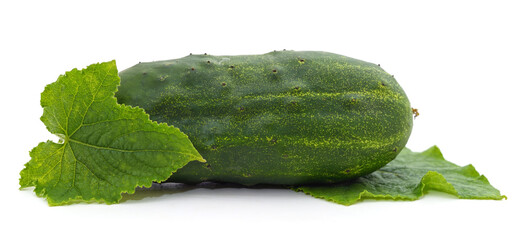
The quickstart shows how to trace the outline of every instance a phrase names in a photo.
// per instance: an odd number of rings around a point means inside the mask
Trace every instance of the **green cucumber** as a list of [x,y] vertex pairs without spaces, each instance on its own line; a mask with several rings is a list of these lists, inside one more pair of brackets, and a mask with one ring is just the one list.
[[367,174],[380,168],[396,157],[406,144],[411,132],[413,121],[413,113],[407,96],[394,78],[377,65],[335,54],[323,52],[274,51],[263,55],[224,56],[200,55],[190,55],[180,59],[142,63],[120,72],[121,84],[116,95],[119,103],[144,108],[153,121],[169,123],[187,134],[207,163],[192,162],[174,174],[168,181],[191,183],[197,183],[205,181],[229,182],[250,185],[262,183],[293,185],[313,183],[332,183],[346,180]]

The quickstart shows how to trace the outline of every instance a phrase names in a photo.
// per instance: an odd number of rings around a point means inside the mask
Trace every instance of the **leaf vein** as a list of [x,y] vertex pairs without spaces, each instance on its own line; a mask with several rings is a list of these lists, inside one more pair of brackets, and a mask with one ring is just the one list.
[[121,118],[117,119],[114,119],[101,121],[90,123],[83,124],[81,125],[82,127],[86,126],[90,126],[98,124],[100,124],[109,122],[113,122],[125,120],[135,120],[138,118]]
[[79,85],[76,87],[76,91],[73,97],[72,104],[70,108],[70,111],[68,112],[66,125],[66,129],[65,134],[68,134],[68,129],[69,125],[70,115],[73,109],[75,101],[76,101],[76,97],[79,91]]
[[[61,161],[58,161],[52,168],[40,177],[37,179],[41,179],[43,178],[53,170],[56,166],[60,164]],[[51,154],[45,158],[40,161],[44,161],[51,157],[56,153],[64,147],[61,147],[59,148]]]
[[77,140],[71,139],[68,141],[94,148],[102,150],[114,151],[130,153],[141,152],[165,152],[176,153],[191,156],[195,158],[193,159],[197,159],[200,158],[192,154],[184,152],[170,150],[160,149],[143,149],[131,150],[108,147],[106,147],[98,146],[82,142]]
[[62,153],[61,157],[59,161],[60,165],[60,174],[57,181],[56,182],[53,186],[53,188],[61,181],[63,166],[63,160],[66,150],[66,142],[63,147],[63,155]]
[[110,146],[117,140],[127,135],[140,132],[147,132],[161,134],[169,136],[170,134],[165,133],[161,132],[152,131],[148,130],[134,130],[136,131],[132,131],[124,133],[123,133],[113,138],[113,140],[107,145]]
[[[72,154],[77,164],[77,162],[78,162],[82,164],[91,174],[100,180],[101,180],[107,183],[112,186],[114,186],[114,185],[105,179],[101,177],[96,174],[83,162],[78,159],[75,154],[74,151],[70,145],[70,148],[72,152]],[[74,172],[74,181],[76,177],[75,173]]]
[[68,133],[66,131],[60,123],[57,117],[54,108],[51,114],[50,112],[48,113],[52,116],[53,116],[56,122],[63,132],[64,134]]
[[106,73],[98,87],[92,98],[92,100],[88,106],[86,108],[82,117],[81,123],[79,125],[70,135],[71,136],[74,134],[83,126],[84,120],[91,106],[94,102],[97,95],[104,84],[104,83],[108,76],[110,71],[112,70],[113,66],[110,66],[110,68]]

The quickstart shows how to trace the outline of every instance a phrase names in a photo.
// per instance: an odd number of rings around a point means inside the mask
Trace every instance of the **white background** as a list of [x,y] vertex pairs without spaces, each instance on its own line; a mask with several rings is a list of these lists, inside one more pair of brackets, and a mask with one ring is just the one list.
[[[324,1],[184,1],[170,4],[166,1],[118,2],[100,1],[62,2],[48,1],[4,1],[0,2],[1,158],[0,238],[11,235],[18,239],[190,239],[259,239],[270,238],[327,239],[390,238],[409,239],[516,239],[517,205],[517,152],[518,30],[518,6],[509,1],[345,1],[336,2]],[[447,194],[432,193],[415,202],[376,201],[370,200],[346,207],[284,189],[199,189],[138,192],[136,200],[126,197],[123,203],[109,206],[101,204],[78,204],[60,207],[49,207],[44,199],[36,197],[31,189],[18,191],[19,172],[29,159],[28,151],[42,141],[56,138],[49,133],[39,119],[42,113],[38,100],[45,85],[55,81],[58,76],[73,68],[83,68],[92,63],[116,59],[120,71],[139,62],[179,58],[191,53],[208,53],[216,55],[261,54],[277,49],[328,51],[380,64],[388,72],[394,75],[409,97],[413,106],[421,110],[407,147],[419,152],[433,145],[439,145],[447,159],[459,165],[472,164],[510,199],[501,201],[459,200]]]

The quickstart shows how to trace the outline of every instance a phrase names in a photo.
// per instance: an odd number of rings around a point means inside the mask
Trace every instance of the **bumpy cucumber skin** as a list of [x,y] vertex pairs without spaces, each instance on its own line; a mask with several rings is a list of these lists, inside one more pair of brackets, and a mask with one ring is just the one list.
[[121,84],[116,96],[120,104],[143,107],[153,121],[165,122],[178,128],[189,136],[195,147],[205,159],[206,163],[194,161],[172,175],[168,181],[194,183],[206,181],[228,182],[250,185],[262,183],[290,185],[339,182],[367,174],[380,168],[396,157],[406,144],[411,132],[413,120],[411,106],[405,93],[393,77],[374,64],[335,54],[323,52],[275,51],[262,55],[223,56],[193,55],[173,60],[142,63],[120,72]]

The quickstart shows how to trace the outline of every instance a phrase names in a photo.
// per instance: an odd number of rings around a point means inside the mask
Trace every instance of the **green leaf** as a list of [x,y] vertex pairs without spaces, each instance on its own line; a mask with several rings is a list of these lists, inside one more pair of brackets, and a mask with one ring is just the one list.
[[499,200],[506,197],[493,187],[484,176],[479,174],[471,164],[464,167],[458,166],[444,159],[442,154],[438,148],[435,146],[421,153],[412,152],[408,149],[404,149],[396,158],[387,165],[380,169],[370,174],[346,183],[327,185],[300,186],[292,189],[298,191],[302,191],[312,196],[345,205],[350,205],[362,199],[368,198],[373,199],[417,200],[429,190],[434,190],[448,193],[463,199],[492,199]]
[[49,131],[61,138],[59,144],[49,141],[41,143],[30,152],[31,159],[21,172],[20,184],[22,188],[33,186],[37,196],[46,197],[50,205],[61,205],[77,200],[105,202],[109,204],[119,202],[122,192],[133,193],[137,186],[151,186],[152,182],[160,182],[165,180],[175,171],[193,160],[204,161],[187,137],[179,129],[149,120],[149,116],[140,108],[117,104],[114,96],[120,81],[115,61],[94,64],[82,70],[75,69],[60,76],[56,82],[47,85],[41,96],[41,104],[44,110],[41,119]]

